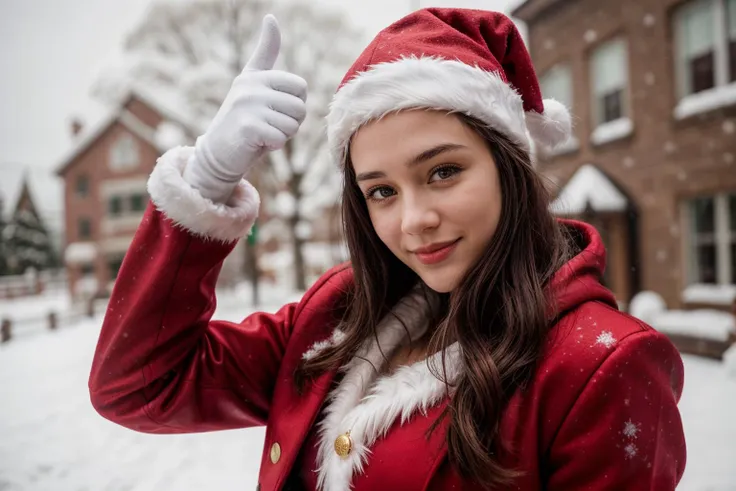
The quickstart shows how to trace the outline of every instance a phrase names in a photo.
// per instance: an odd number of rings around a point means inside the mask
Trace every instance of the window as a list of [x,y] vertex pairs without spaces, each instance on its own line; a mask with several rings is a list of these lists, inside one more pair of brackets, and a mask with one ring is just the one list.
[[112,145],[110,156],[110,166],[115,170],[124,170],[137,167],[139,162],[139,151],[137,141],[130,135],[123,135]]
[[130,198],[130,207],[131,211],[137,212],[144,211],[146,207],[147,203],[147,197],[142,194],[133,194]]
[[736,193],[731,193],[693,199],[688,203],[691,234],[690,275],[690,282],[701,284],[736,284]]
[[118,216],[122,214],[123,208],[123,203],[121,197],[117,196],[111,196],[108,202],[108,212],[110,216]]
[[736,80],[736,0],[693,0],[677,10],[674,17],[676,60],[676,73],[679,97],[683,97],[723,86]]
[[85,277],[86,276],[90,276],[94,274],[94,268],[93,264],[89,263],[84,263],[86,264],[82,264],[80,268],[80,272],[81,276]]
[[571,71],[568,65],[564,64],[558,64],[549,69],[540,79],[540,84],[544,98],[551,98],[563,103],[566,107],[571,108],[573,103],[572,96],[572,80]]
[[85,175],[77,176],[75,183],[75,194],[79,197],[87,197],[89,193],[89,178]]
[[90,219],[86,218],[80,218],[78,221],[78,235],[80,239],[90,239],[92,234],[92,230],[91,223]]
[[120,269],[123,261],[123,256],[114,256],[109,258],[108,259],[107,264],[111,281],[117,278]]
[[628,95],[628,66],[626,42],[622,39],[615,39],[600,46],[593,53],[591,59],[591,76],[593,100],[592,104],[594,125],[597,126],[628,117],[627,101]]

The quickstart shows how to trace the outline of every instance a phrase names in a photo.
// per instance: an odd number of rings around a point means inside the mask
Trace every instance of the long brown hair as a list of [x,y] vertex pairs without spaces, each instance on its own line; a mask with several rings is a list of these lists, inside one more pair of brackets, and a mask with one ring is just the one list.
[[[463,477],[475,480],[488,489],[510,483],[518,474],[500,464],[499,452],[510,451],[498,437],[502,413],[511,396],[531,379],[551,323],[550,297],[546,287],[555,271],[562,266],[567,256],[566,240],[559,225],[548,210],[549,196],[527,153],[498,132],[467,116],[459,115],[460,119],[485,140],[497,166],[502,194],[502,208],[498,227],[487,249],[450,295],[441,295],[440,310],[432,315],[430,326],[434,326],[428,353],[436,353],[457,340],[462,350],[460,375],[451,389],[451,400],[443,416],[451,418],[446,438],[449,459]],[[417,275],[393,255],[377,235],[372,225],[365,200],[358,186],[348,152],[344,168],[343,202],[342,207],[343,225],[354,274],[354,283],[341,324],[346,339],[304,363],[296,373],[298,384],[328,370],[336,369],[353,356],[365,340],[376,336],[376,326],[396,302],[420,281]],[[432,368],[434,375],[445,380],[444,360],[442,369]]]

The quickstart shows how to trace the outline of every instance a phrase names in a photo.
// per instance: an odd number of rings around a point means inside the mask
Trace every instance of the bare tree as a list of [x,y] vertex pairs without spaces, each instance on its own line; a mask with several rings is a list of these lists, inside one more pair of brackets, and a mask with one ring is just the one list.
[[327,156],[323,121],[331,98],[342,76],[357,53],[362,36],[341,15],[300,2],[292,2],[269,6],[258,0],[191,0],[187,1],[154,3],[140,25],[129,35],[125,48],[128,61],[128,76],[138,84],[152,84],[178,91],[188,103],[190,111],[206,121],[213,116],[224,98],[234,77],[241,71],[255,42],[263,15],[269,10],[277,16],[283,34],[281,54],[276,68],[287,70],[304,77],[309,84],[308,115],[297,136],[281,151],[269,155],[271,165],[259,166],[260,175],[256,176],[264,198],[279,196],[274,202],[289,205],[277,207],[272,211],[289,224],[294,257],[295,287],[306,289],[306,276],[303,245],[309,234],[308,222],[323,206],[334,202],[336,186],[331,185],[336,173]]

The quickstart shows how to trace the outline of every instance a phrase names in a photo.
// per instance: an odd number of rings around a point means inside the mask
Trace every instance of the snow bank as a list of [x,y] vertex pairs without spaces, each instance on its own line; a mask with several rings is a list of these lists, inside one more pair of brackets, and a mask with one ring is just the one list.
[[632,316],[636,317],[649,324],[651,324],[654,318],[658,315],[667,310],[666,304],[661,296],[655,292],[649,291],[643,291],[634,296],[629,305],[629,312]]
[[645,322],[661,332],[668,334],[683,335],[719,341],[727,341],[736,328],[733,316],[729,313],[717,310],[703,309],[686,311],[682,310],[667,310],[665,302],[658,293],[650,291],[642,291],[632,299],[629,309],[629,313]]
[[687,303],[694,303],[716,305],[731,305],[736,298],[736,285],[722,285],[700,284],[695,284],[686,287],[682,294],[682,300]]
[[732,378],[736,379],[736,344],[734,344],[724,353],[722,361],[723,361],[727,374]]
[[695,310],[691,311],[671,310],[654,315],[653,321],[647,322],[659,331],[668,334],[677,334],[719,341],[727,341],[734,330],[733,316],[725,312],[713,310]]

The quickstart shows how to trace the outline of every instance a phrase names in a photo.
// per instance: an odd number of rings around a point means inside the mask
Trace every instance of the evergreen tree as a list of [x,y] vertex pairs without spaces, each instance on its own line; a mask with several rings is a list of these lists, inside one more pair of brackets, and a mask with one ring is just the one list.
[[1,195],[0,198],[0,275],[6,275],[10,273],[10,250],[8,245],[8,241],[6,237],[7,227],[7,223],[5,219],[4,201]]
[[30,268],[40,271],[54,266],[56,262],[51,237],[34,205],[28,184],[27,179],[24,179],[20,196],[14,212],[8,223],[3,227],[3,242],[7,251],[4,255],[7,259],[8,269],[11,274],[21,274]]

